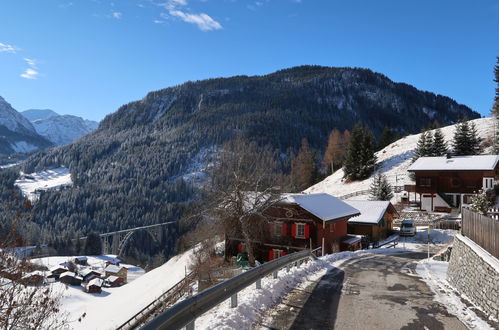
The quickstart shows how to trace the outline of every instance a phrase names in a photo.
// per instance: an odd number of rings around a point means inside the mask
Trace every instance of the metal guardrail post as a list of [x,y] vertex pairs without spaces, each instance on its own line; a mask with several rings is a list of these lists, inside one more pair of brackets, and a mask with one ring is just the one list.
[[236,294],[235,292],[235,294],[231,296],[231,308],[234,308],[238,306],[237,292]]
[[273,273],[273,279],[277,279],[278,277],[278,272],[276,271],[274,272]]
[[195,330],[195,320],[192,320],[191,322],[186,325],[186,330]]
[[256,281],[256,289],[261,289],[261,279],[260,279]]

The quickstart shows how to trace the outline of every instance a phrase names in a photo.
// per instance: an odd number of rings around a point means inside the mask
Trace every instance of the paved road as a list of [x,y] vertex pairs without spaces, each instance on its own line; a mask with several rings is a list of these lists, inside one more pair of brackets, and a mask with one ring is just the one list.
[[447,313],[446,308],[433,300],[433,294],[426,284],[409,273],[414,273],[415,261],[425,258],[427,254],[416,252],[406,252],[394,255],[377,255],[349,260],[339,268],[330,269],[322,278],[303,289],[294,289],[273,312],[273,320],[264,320],[260,326],[261,329],[405,329],[448,329],[457,330],[466,328],[457,318]]

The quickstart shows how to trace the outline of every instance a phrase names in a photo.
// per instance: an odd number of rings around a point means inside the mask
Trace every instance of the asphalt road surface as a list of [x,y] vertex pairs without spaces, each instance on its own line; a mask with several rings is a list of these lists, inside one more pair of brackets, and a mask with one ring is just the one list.
[[268,318],[259,325],[260,329],[400,329],[429,329],[433,330],[446,329],[458,330],[467,328],[457,318],[447,312],[445,306],[433,300],[433,294],[426,284],[417,277],[409,275],[415,272],[415,262],[426,257],[426,253],[414,252],[405,252],[391,255],[376,255],[348,260],[339,268],[332,268],[322,278],[303,289],[294,289],[272,312],[272,319]]

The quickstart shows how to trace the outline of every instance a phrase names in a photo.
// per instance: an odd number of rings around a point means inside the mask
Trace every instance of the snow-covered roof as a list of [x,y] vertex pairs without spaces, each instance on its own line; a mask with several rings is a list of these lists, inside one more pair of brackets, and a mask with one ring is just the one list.
[[66,272],[65,272],[61,274],[60,273],[60,278],[67,276],[71,277],[75,277],[76,279],[76,274],[73,272],[68,271]]
[[118,266],[111,264],[109,265],[105,268],[105,270],[106,272],[117,273],[123,268],[126,268],[122,266]]
[[84,277],[87,276],[87,275],[92,273],[97,275],[98,274],[102,275],[101,274],[99,271],[91,269],[92,268],[85,268],[81,270],[80,269],[79,274]]
[[361,239],[360,237],[351,236],[351,237],[346,238],[348,239],[343,240],[343,243],[348,244],[353,244],[362,240]]
[[75,260],[83,261],[87,261],[89,259],[85,256],[79,256],[81,257],[76,257]]
[[103,280],[98,278],[97,278],[90,280],[88,284],[88,286],[92,286],[93,285],[101,287],[103,283]]
[[317,193],[313,194],[288,194],[284,195],[283,203],[296,204],[322,220],[327,221],[353,216],[361,213],[357,209],[347,204],[343,201],[331,195],[324,193]]
[[499,160],[499,155],[471,155],[469,156],[453,156],[449,158],[445,157],[419,157],[408,169],[408,171],[414,171],[435,170],[439,171],[456,170],[462,170],[466,171],[473,170],[494,170]]
[[106,279],[108,280],[106,281],[113,282],[117,280],[121,278],[116,276],[112,275],[114,276],[110,276]]
[[355,217],[350,218],[348,221],[350,223],[378,224],[387,210],[390,204],[390,201],[378,201],[356,200],[345,200],[346,203],[360,211],[360,215]]
[[67,272],[67,268],[59,265],[55,265],[57,266],[54,266],[49,269],[51,273],[52,272],[59,270],[66,270]]

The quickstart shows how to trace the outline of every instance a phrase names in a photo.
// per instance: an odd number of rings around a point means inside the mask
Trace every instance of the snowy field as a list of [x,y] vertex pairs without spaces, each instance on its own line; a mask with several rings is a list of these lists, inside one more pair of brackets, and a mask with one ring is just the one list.
[[[379,172],[383,173],[387,178],[388,182],[393,186],[401,186],[405,184],[413,184],[410,179],[407,170],[411,163],[413,152],[416,147],[420,134],[415,134],[403,138],[389,145],[376,153]],[[371,182],[371,178],[361,181],[349,183],[343,182],[343,170],[340,169],[322,181],[304,191],[307,193],[316,193],[325,192],[337,197],[355,192],[369,189]],[[484,139],[490,137],[491,132],[494,132],[495,118],[482,118],[470,121],[476,124],[477,131],[479,136]],[[455,129],[455,125],[452,125],[441,128],[447,142],[451,141],[453,137]],[[353,199],[367,199],[368,195],[354,197]]]
[[[101,330],[114,329],[121,325],[138,312],[179,281],[184,278],[186,270],[188,271],[192,252],[188,250],[186,253],[173,257],[165,264],[149,272],[145,273],[142,268],[131,265],[121,264],[128,268],[128,284],[114,288],[103,288],[101,294],[89,294],[84,292],[80,286],[68,286],[59,282],[51,284],[55,291],[62,293],[61,306],[61,313],[67,313],[70,329],[97,329]],[[34,259],[34,261],[49,267],[68,261],[72,257],[49,257],[45,258]],[[96,257],[89,257],[89,264],[99,268],[109,259],[116,256],[100,256]]]
[[36,201],[39,195],[35,192],[38,190],[46,190],[57,189],[63,186],[67,186],[72,185],[71,175],[69,169],[62,167],[50,169],[44,171],[28,174],[21,173],[19,179],[15,181],[15,185],[20,188],[24,196],[25,196],[32,201]]

